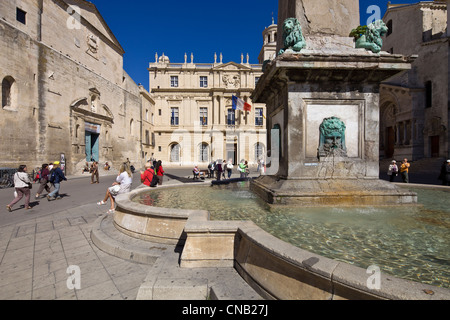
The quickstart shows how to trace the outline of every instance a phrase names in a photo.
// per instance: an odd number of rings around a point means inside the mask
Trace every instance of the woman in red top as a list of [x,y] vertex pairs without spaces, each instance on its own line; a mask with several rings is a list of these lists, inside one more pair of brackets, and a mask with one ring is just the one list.
[[150,161],[145,164],[146,171],[144,172],[141,171],[141,180],[144,185],[149,186],[150,186],[154,174],[154,170],[151,167]]
[[162,185],[164,172],[162,165],[162,161],[160,160],[159,160],[156,165],[155,168],[155,172],[157,172],[158,181],[158,185]]

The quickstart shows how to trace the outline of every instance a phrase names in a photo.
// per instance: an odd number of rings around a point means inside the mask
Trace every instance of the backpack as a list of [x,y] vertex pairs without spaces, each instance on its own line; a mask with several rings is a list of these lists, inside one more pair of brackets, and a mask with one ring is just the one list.
[[153,174],[152,180],[150,182],[150,187],[156,187],[158,183],[159,179],[158,179],[157,175],[153,169],[148,170],[148,171],[152,170],[151,171]]
[[34,182],[39,181],[40,181],[41,175],[41,171],[39,170],[36,175],[34,181]]
[[155,174],[154,174],[150,184],[150,187],[156,187],[159,181],[158,176]]
[[49,181],[50,183],[54,183],[54,182],[56,178],[56,170],[52,170],[51,173]]

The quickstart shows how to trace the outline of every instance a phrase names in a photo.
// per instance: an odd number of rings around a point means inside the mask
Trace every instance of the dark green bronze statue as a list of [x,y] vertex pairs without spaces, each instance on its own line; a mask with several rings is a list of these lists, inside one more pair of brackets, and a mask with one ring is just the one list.
[[346,149],[345,136],[346,126],[344,122],[340,119],[336,117],[325,118],[320,127],[320,141],[318,151],[320,157],[326,157],[332,155],[346,156],[347,151]]
[[283,54],[284,52],[291,53],[299,53],[302,49],[306,47],[306,42],[302,32],[301,26],[297,18],[287,18],[283,24],[283,43],[284,47],[280,50],[279,55]]
[[363,48],[371,51],[374,53],[379,53],[381,50],[383,44],[382,37],[388,32],[388,28],[382,20],[378,20],[366,26],[360,26],[352,30],[350,36],[354,37],[356,42],[355,45],[356,48]]

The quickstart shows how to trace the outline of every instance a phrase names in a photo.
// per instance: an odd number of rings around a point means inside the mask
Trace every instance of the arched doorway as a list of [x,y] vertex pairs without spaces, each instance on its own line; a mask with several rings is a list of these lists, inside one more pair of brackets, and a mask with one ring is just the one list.
[[181,151],[181,147],[180,144],[176,143],[175,143],[170,146],[170,162],[174,162],[176,163],[180,162]]

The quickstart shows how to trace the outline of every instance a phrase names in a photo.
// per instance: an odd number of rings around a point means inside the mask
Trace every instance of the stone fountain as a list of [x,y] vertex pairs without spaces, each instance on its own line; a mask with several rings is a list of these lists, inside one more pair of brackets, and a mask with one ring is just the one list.
[[[279,44],[280,55],[266,66],[266,70],[253,95],[253,101],[266,102],[268,111],[267,122],[272,136],[268,146],[271,151],[270,175],[259,177],[252,185],[252,189],[269,202],[308,205],[347,205],[414,204],[417,200],[416,194],[399,190],[393,185],[378,179],[379,93],[380,82],[398,73],[410,69],[411,58],[379,52],[380,43],[370,43],[359,32],[359,6],[355,0],[302,0],[293,1],[280,0],[279,21],[288,21],[284,29],[294,28],[296,33],[287,33],[283,40],[289,45]],[[154,243],[183,245],[181,256],[171,260],[159,259],[139,289],[138,299],[158,299],[169,290],[177,298],[196,299],[196,294],[203,298],[242,298],[242,290],[235,296],[230,295],[228,289],[236,286],[227,282],[223,288],[209,287],[219,276],[211,280],[204,278],[209,268],[220,271],[220,279],[227,268],[233,268],[262,298],[294,300],[299,299],[406,299],[441,300],[449,298],[449,290],[397,278],[383,274],[369,274],[370,270],[315,254],[289,244],[268,233],[251,221],[211,221],[209,211],[166,208],[143,205],[133,201],[134,197],[145,196],[145,187],[116,197],[117,208],[114,216],[100,217],[93,229],[91,236],[94,243],[108,252],[134,261],[155,259],[146,242],[141,251],[132,246],[121,247],[114,241],[108,242],[102,228],[108,229],[111,224],[123,234]],[[357,41],[347,35],[356,27]],[[165,184],[157,189],[171,189],[174,185]],[[380,286],[373,286],[373,278],[378,278]],[[192,185],[184,185],[183,189],[192,189]],[[195,277],[188,269],[195,268]],[[375,28],[384,28],[380,22]],[[202,295],[197,293],[204,288]],[[169,279],[168,275],[177,275]]]
[[269,203],[311,205],[392,205],[418,202],[415,193],[402,191],[394,185],[379,179],[379,90],[381,82],[399,73],[410,69],[414,58],[381,51],[382,35],[388,30],[383,22],[378,21],[366,27],[359,27],[359,3],[353,0],[295,0],[279,0],[279,33],[278,46],[279,56],[264,65],[265,71],[252,96],[252,101],[267,104],[267,130],[273,134],[266,149],[271,150],[269,174],[256,179],[250,188]]

